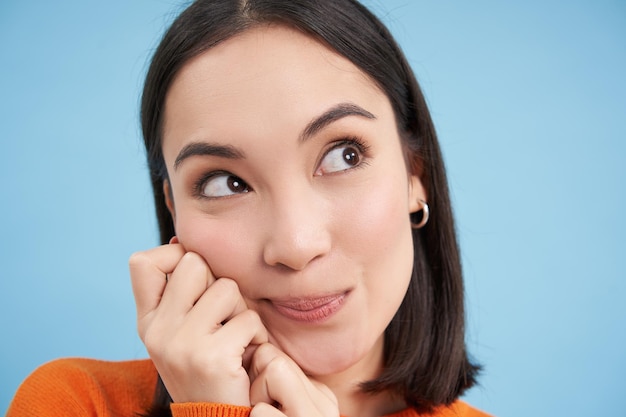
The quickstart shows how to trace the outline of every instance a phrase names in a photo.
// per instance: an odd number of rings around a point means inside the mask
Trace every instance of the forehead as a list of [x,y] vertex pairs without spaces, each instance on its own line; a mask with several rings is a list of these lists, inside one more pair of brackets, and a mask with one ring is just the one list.
[[223,42],[194,58],[183,66],[170,88],[166,97],[164,125],[164,148],[169,137],[189,137],[201,131],[210,136],[216,131],[222,136],[224,129],[229,128],[228,134],[234,136],[249,135],[251,125],[257,135],[271,135],[273,126],[279,124],[286,128],[301,129],[312,117],[339,103],[350,102],[364,106],[374,113],[389,113],[391,108],[386,97],[372,80],[350,61],[311,37],[289,27],[272,25],[252,28]]
[[[272,75],[284,76],[288,69],[310,71],[314,69],[318,71],[324,66],[359,77],[364,84],[371,84],[370,79],[346,58],[338,54],[317,40],[299,31],[283,25],[260,25],[247,30],[224,41],[193,58],[182,67],[170,89],[174,89],[190,78],[208,81],[224,81],[224,75],[234,78],[268,78]],[[289,68],[285,68],[285,63],[289,63]],[[291,80],[282,78],[285,83]],[[199,77],[199,73],[203,73],[203,77]],[[246,65],[254,62],[253,66]]]

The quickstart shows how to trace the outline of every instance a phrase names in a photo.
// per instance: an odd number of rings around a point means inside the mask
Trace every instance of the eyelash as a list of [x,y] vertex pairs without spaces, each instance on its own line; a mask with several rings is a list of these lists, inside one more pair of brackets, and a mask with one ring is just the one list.
[[[203,191],[206,184],[209,180],[215,177],[222,175],[227,175],[236,176],[228,171],[222,170],[214,170],[216,171],[211,171],[201,176],[193,185],[193,194],[196,198],[203,199],[215,199],[215,197],[211,197],[204,195]],[[225,198],[223,197],[217,197],[218,198]]]
[[368,165],[369,150],[370,148],[362,139],[356,136],[349,136],[343,138],[336,141],[324,152],[322,156],[317,163],[316,166],[319,166],[324,159],[328,156],[328,154],[334,150],[343,146],[350,145],[357,149],[361,160],[358,165],[348,169],[327,174],[325,175],[331,175],[355,169],[364,167]]
[[[368,164],[368,156],[369,146],[360,138],[356,136],[349,136],[335,141],[323,154],[316,164],[316,167],[320,165],[322,161],[326,158],[328,154],[334,150],[343,146],[350,145],[356,148],[361,158],[359,164],[351,168],[341,171],[333,172],[325,175],[331,175],[364,167]],[[204,195],[203,190],[208,180],[221,175],[229,175],[240,178],[228,171],[222,170],[217,170],[215,171],[211,171],[201,176],[193,185],[193,193],[195,197],[202,199],[211,199],[224,198],[229,197],[211,197]]]

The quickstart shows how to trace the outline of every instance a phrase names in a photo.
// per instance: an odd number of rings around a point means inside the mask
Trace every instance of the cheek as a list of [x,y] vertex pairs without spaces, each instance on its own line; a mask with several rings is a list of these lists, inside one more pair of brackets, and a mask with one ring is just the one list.
[[382,320],[390,320],[404,297],[411,275],[413,264],[413,244],[408,209],[408,193],[402,181],[397,181],[394,187],[388,180],[375,187],[370,187],[358,201],[358,205],[354,205],[349,218],[351,223],[341,235],[347,237],[342,246],[347,252],[345,255],[357,264],[363,275],[363,281],[369,297],[368,305],[379,313]]
[[407,191],[402,188],[401,184],[395,185],[391,182],[385,181],[371,186],[357,198],[345,203],[350,206],[345,209],[346,226],[343,235],[350,236],[354,250],[366,254],[378,253],[378,257],[384,253],[393,253],[401,247],[412,251],[412,245],[410,237],[410,225],[408,212]]
[[241,285],[238,278],[246,275],[245,266],[254,264],[254,251],[251,246],[252,240],[249,235],[249,227],[240,221],[229,221],[222,219],[207,218],[200,215],[180,215],[177,220],[176,229],[178,238],[187,251],[194,252],[202,256],[207,263],[216,278],[227,277],[235,280]]

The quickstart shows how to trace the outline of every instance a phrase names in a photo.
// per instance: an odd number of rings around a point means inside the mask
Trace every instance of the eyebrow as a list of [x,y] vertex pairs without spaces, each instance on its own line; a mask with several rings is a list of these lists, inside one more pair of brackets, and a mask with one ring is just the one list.
[[230,145],[221,145],[202,142],[193,142],[183,147],[183,148],[179,153],[174,163],[174,169],[176,170],[185,159],[194,156],[215,156],[228,159],[241,159],[245,158],[244,152]]
[[[340,119],[351,116],[357,116],[369,119],[376,119],[376,116],[356,104],[347,102],[335,105],[316,118],[309,122],[299,137],[299,141],[303,142],[310,138],[330,124]],[[176,158],[174,165],[175,170],[187,159],[193,156],[215,156],[227,159],[244,159],[245,155],[243,151],[231,145],[225,145],[203,142],[192,142],[183,147]]]
[[352,103],[341,103],[334,106],[310,122],[303,131],[300,137],[300,142],[303,142],[330,124],[342,118],[350,116],[358,116],[370,119],[377,119],[374,115],[368,111],[357,105]]

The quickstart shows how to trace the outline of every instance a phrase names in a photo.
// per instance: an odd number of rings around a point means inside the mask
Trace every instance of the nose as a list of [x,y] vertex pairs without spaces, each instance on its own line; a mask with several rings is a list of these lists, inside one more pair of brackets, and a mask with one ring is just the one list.
[[292,198],[282,198],[279,202],[276,198],[269,211],[270,221],[266,224],[267,238],[263,250],[263,258],[265,263],[271,266],[277,266],[281,265],[295,271],[301,271],[314,260],[322,257],[330,251],[331,245],[331,235],[329,229],[329,216],[324,207],[324,202],[310,195],[305,197],[303,192],[291,193]]

